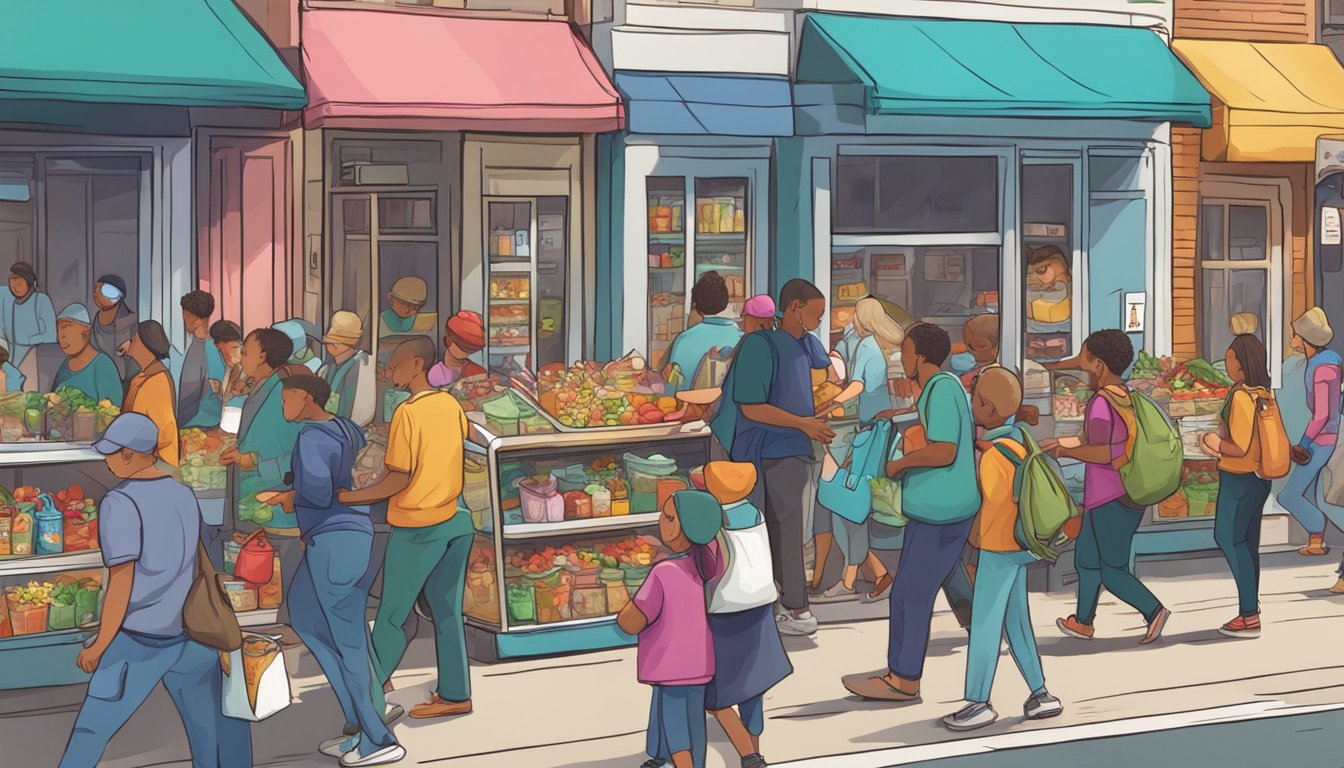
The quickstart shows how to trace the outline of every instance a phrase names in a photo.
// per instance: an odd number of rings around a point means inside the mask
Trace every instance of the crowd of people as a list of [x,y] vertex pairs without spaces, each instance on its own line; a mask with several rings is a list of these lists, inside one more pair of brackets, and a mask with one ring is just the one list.
[[[901,327],[875,298],[858,301],[852,325],[829,352],[816,335],[826,311],[825,295],[804,279],[786,282],[777,296],[752,296],[733,321],[722,277],[709,272],[692,293],[698,322],[673,342],[667,365],[680,399],[704,407],[713,438],[703,491],[679,491],[660,509],[659,536],[673,555],[655,565],[616,623],[638,639],[637,680],[653,687],[645,768],[703,766],[708,715],[718,721],[746,768],[762,767],[763,696],[793,671],[781,637],[816,634],[810,600],[854,594],[862,571],[871,587],[858,597],[890,604],[886,673],[846,675],[842,686],[865,700],[918,702],[935,600],[941,590],[969,635],[964,706],[942,719],[948,729],[965,732],[997,721],[990,697],[1003,637],[1031,692],[1022,713],[1029,720],[1058,716],[1064,704],[1048,690],[1029,609],[1026,568],[1037,558],[1023,538],[1019,472],[1035,451],[1086,465],[1081,510],[1071,531],[1078,579],[1076,610],[1055,622],[1063,635],[1094,638],[1098,598],[1103,587],[1141,614],[1144,646],[1158,641],[1172,613],[1131,571],[1133,537],[1143,517],[1122,468],[1135,457],[1137,399],[1124,380],[1136,354],[1127,333],[1102,329],[1085,338],[1076,357],[1051,367],[1085,371],[1093,389],[1080,437],[1031,439],[1039,414],[1025,405],[1020,375],[999,363],[999,327],[995,315],[977,315],[964,325],[960,351],[944,328],[923,322]],[[179,462],[178,426],[219,427],[227,408],[240,408],[237,445],[223,459],[239,469],[241,493],[277,510],[264,528],[276,547],[287,592],[283,616],[318,662],[341,707],[345,725],[317,749],[348,766],[391,764],[407,755],[389,726],[404,713],[385,699],[408,644],[405,627],[419,597],[433,622],[438,676],[428,701],[410,710],[413,718],[454,717],[473,711],[461,604],[473,526],[461,503],[467,415],[444,386],[482,370],[470,358],[485,345],[480,315],[459,311],[444,322],[441,349],[427,335],[403,335],[382,367],[360,348],[365,331],[358,315],[336,311],[315,352],[316,329],[298,319],[248,331],[217,320],[212,296],[195,290],[180,300],[190,340],[175,380],[164,364],[172,348],[157,321],[125,321],[124,286],[108,275],[95,286],[95,314],[76,303],[56,314],[37,306],[31,322],[66,354],[54,379],[125,407],[94,447],[120,482],[100,503],[103,556],[109,574],[100,628],[77,662],[92,678],[61,766],[94,766],[110,739],[161,681],[181,712],[196,765],[250,766],[250,725],[221,715],[219,657],[187,637],[181,614],[203,550],[213,561],[230,526],[202,520],[200,503],[172,472]],[[1263,413],[1273,402],[1265,347],[1253,329],[1236,336],[1224,358],[1231,387],[1219,431],[1200,438],[1221,472],[1215,535],[1234,575],[1240,610],[1219,631],[1234,638],[1259,635],[1259,524],[1271,487]],[[1306,355],[1311,424],[1291,452],[1295,465],[1279,498],[1311,534],[1302,556],[1325,555],[1325,522],[1344,523],[1340,509],[1317,499],[1321,472],[1335,449],[1340,409],[1340,363],[1325,314],[1315,308],[1293,323],[1293,344]],[[820,505],[818,487],[855,460],[850,449],[880,426],[891,434],[878,473],[902,487],[903,546],[893,574],[872,551],[868,515]],[[353,489],[353,469],[376,411],[377,380],[406,394],[390,414],[384,474],[369,487]],[[424,291],[399,281],[380,326],[415,329]],[[2,311],[35,300],[31,271],[16,265]],[[12,335],[4,334],[18,378],[41,337]],[[379,558],[369,506],[385,502],[391,532]],[[371,586],[380,573],[383,586],[371,634],[365,624]],[[844,564],[838,583],[824,583],[832,547]],[[726,364],[719,376],[703,370],[710,359]]]

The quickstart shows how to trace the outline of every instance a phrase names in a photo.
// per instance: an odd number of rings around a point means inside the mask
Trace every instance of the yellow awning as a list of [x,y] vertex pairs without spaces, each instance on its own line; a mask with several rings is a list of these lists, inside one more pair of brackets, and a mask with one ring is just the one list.
[[1316,139],[1323,134],[1344,131],[1344,69],[1329,48],[1323,45],[1177,39],[1171,47],[1215,98],[1212,128],[1204,130],[1203,155],[1206,160],[1242,162],[1311,162],[1315,159]]

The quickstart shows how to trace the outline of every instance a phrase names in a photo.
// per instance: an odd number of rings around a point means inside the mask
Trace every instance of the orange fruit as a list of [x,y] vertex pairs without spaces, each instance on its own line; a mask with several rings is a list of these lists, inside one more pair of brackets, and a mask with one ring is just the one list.
[[657,406],[662,412],[667,413],[674,412],[677,408],[677,401],[675,398],[665,396],[658,399]]

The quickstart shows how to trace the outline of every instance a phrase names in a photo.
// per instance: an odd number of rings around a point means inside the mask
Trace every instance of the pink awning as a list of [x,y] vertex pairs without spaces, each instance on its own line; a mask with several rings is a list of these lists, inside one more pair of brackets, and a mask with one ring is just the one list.
[[587,45],[563,22],[478,19],[380,10],[305,10],[301,30],[309,103],[303,115],[306,127],[388,128],[539,133],[599,133],[621,129],[625,118],[618,92]]

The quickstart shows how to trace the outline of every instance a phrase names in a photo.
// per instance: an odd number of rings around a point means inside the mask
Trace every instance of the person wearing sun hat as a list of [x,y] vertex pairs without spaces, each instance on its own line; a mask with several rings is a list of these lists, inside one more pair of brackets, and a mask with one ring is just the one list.
[[713,460],[703,468],[706,488],[724,508],[725,571],[711,596],[708,623],[714,645],[715,675],[706,690],[706,708],[714,715],[738,753],[744,768],[765,766],[759,742],[764,726],[763,696],[793,671],[773,616],[773,601],[768,594],[746,602],[743,595],[750,593],[749,585],[773,584],[769,545],[761,511],[748,500],[758,480],[754,464]]
[[107,355],[96,349],[91,342],[92,326],[91,316],[84,305],[76,303],[68,306],[60,313],[56,321],[58,345],[66,357],[57,371],[54,381],[54,389],[69,386],[81,391],[96,402],[107,400],[115,405],[123,400],[123,386],[115,362]]
[[338,416],[349,419],[363,429],[373,422],[377,411],[376,367],[370,355],[359,346],[364,334],[363,322],[354,312],[338,311],[332,315],[326,333],[321,337],[327,356],[317,374],[326,381],[332,390],[326,409]]
[[659,516],[659,538],[675,554],[653,566],[644,583],[617,617],[617,625],[626,633],[637,636],[637,680],[653,687],[646,746],[650,759],[643,764],[647,767],[689,763],[697,768],[703,768],[706,754],[705,707],[706,685],[712,681],[715,671],[714,648],[707,617],[705,588],[720,576],[720,559],[714,541],[722,527],[723,509],[713,495],[702,491],[678,491],[668,498]]
[[[1327,520],[1344,531],[1344,508],[1324,502],[1318,503],[1321,475],[1335,450],[1340,424],[1342,367],[1340,354],[1328,347],[1335,337],[1326,314],[1320,307],[1314,307],[1292,322],[1292,348],[1306,355],[1305,381],[1310,420],[1299,442],[1292,449],[1294,467],[1278,497],[1279,502],[1309,533],[1308,545],[1298,550],[1302,556],[1325,556],[1329,551],[1324,542]],[[1339,585],[1344,592],[1344,566],[1341,566]]]
[[446,320],[443,341],[443,358],[429,370],[428,379],[431,386],[441,389],[448,387],[460,379],[487,374],[486,369],[471,360],[470,356],[481,351],[486,344],[482,316],[474,311],[461,310]]

